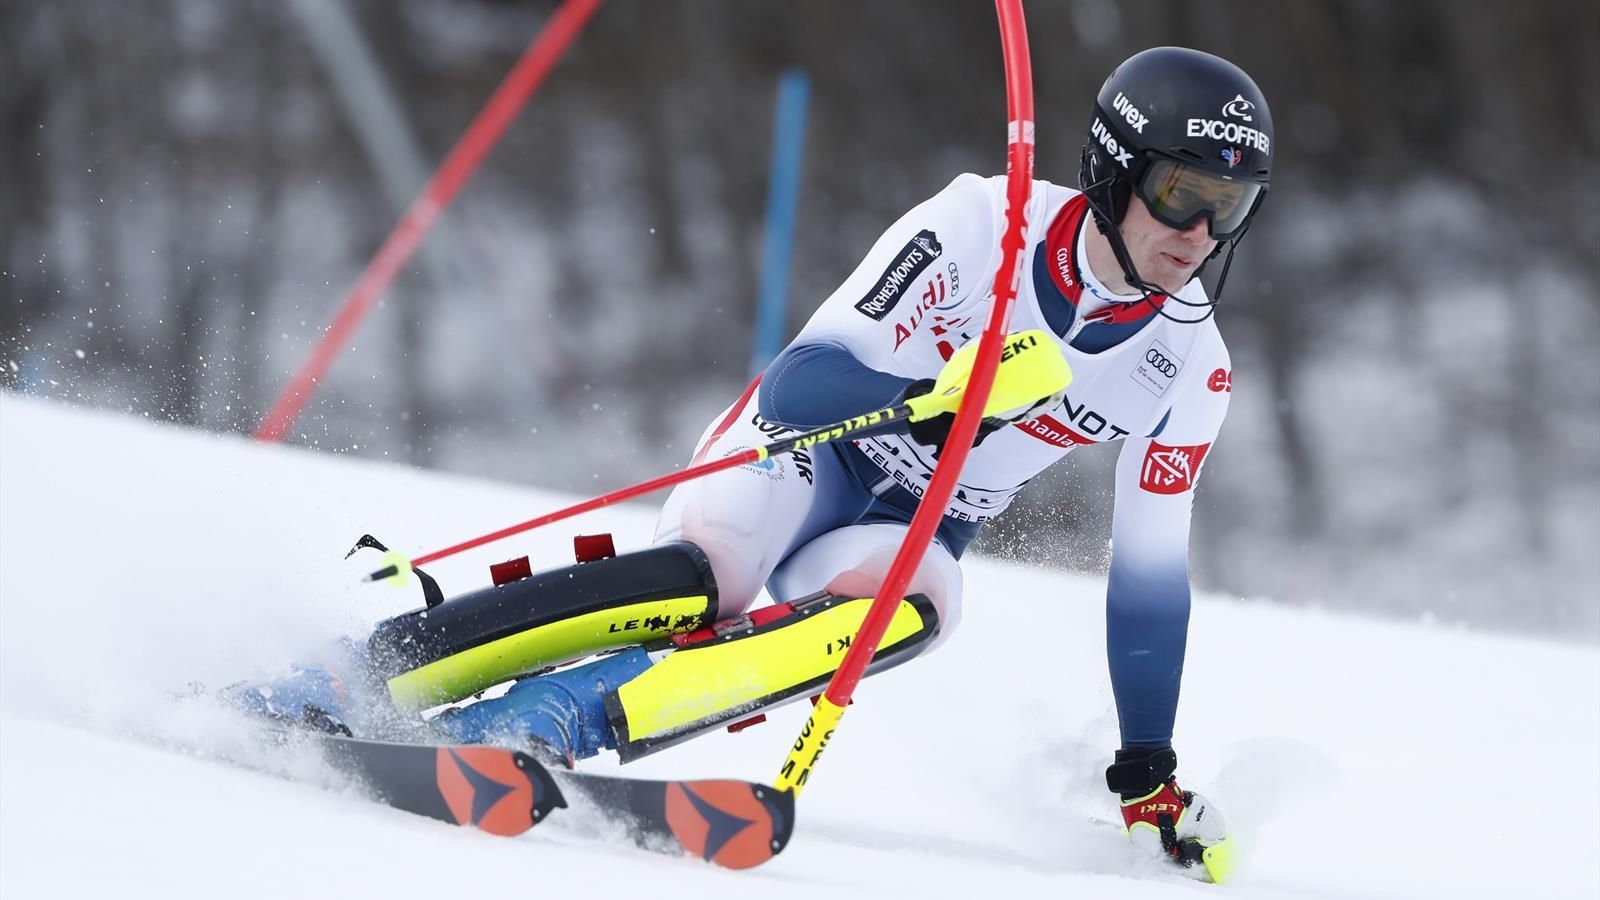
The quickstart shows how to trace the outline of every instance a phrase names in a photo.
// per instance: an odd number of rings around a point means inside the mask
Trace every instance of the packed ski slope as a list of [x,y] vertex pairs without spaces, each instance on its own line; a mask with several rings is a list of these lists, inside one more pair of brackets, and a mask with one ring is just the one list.
[[[1099,774],[1117,740],[1102,652],[1101,584],[1018,565],[971,561],[962,629],[934,656],[867,681],[800,806],[797,834],[785,854],[761,870],[735,873],[604,843],[557,819],[517,839],[500,839],[395,812],[338,789],[291,782],[214,759],[218,752],[320,782],[315,760],[278,758],[243,745],[229,715],[171,698],[193,680],[213,685],[274,671],[308,646],[419,602],[411,593],[355,583],[370,561],[339,558],[365,530],[405,549],[424,550],[555,507],[563,498],[536,491],[210,436],[0,395],[0,897],[249,897],[608,896],[632,890],[653,898],[924,897],[1198,897],[1217,890],[1130,863]],[[1196,604],[1179,732],[1183,775],[1218,801],[1249,852],[1230,897],[1593,897],[1600,893],[1600,827],[1591,811],[1600,783],[1600,650],[1586,646],[1489,636],[1209,598]],[[803,716],[795,706],[738,735],[717,734],[631,766],[638,774],[770,776]],[[482,584],[486,562],[527,551],[551,566],[566,560],[571,529],[560,528],[434,569],[448,592]],[[614,531],[624,547],[645,541],[652,519],[647,507],[596,514],[577,528]]]

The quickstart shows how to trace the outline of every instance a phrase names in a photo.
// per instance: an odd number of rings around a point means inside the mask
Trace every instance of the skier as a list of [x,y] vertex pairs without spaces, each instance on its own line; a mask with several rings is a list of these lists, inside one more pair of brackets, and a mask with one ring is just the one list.
[[[1172,740],[1189,616],[1188,534],[1194,487],[1227,409],[1232,369],[1199,271],[1226,250],[1217,289],[1268,188],[1273,131],[1266,101],[1250,77],[1226,60],[1190,49],[1163,47],[1140,52],[1115,69],[1097,95],[1080,159],[1080,192],[1036,180],[1026,212],[1026,249],[1012,329],[1042,329],[1072,366],[1067,391],[984,419],[955,494],[868,673],[924,653],[953,631],[963,602],[959,558],[985,522],[1000,514],[1029,479],[1079,446],[1121,441],[1107,592],[1107,651],[1122,740],[1105,775],[1136,847],[1218,881],[1229,865],[1227,830],[1214,804],[1178,786]],[[625,761],[822,689],[902,541],[954,419],[946,414],[910,424],[909,432],[827,444],[680,485],[664,503],[653,547],[620,556],[590,547],[577,566],[545,573],[499,573],[495,586],[382,622],[364,644],[349,643],[344,661],[236,692],[254,710],[340,730],[384,724],[355,697],[368,685],[386,700],[379,709],[409,713],[461,700],[486,687],[520,677],[503,695],[444,710],[428,723],[454,741],[528,744],[568,761],[615,748]],[[966,365],[987,316],[1004,220],[1005,179],[964,174],[894,223],[760,378],[706,429],[694,458],[720,457],[926,394],[942,370]],[[749,610],[763,586],[775,605]]]

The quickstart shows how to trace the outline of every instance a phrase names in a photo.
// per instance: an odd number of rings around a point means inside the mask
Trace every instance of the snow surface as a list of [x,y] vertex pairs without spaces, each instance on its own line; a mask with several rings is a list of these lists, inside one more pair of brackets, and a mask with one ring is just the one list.
[[[653,898],[924,897],[1201,897],[1219,889],[1137,867],[1128,857],[1100,773],[1117,738],[1103,655],[1102,583],[1018,565],[971,560],[962,628],[937,654],[866,681],[800,804],[797,832],[786,853],[763,868],[739,874],[594,841],[558,818],[519,838],[503,839],[399,813],[332,787],[297,783],[216,760],[220,752],[316,780],[315,763],[244,748],[228,715],[171,699],[187,685],[271,674],[316,643],[417,604],[414,594],[355,583],[371,557],[343,563],[341,554],[364,531],[417,553],[556,507],[564,498],[538,491],[281,448],[0,395],[0,897],[280,897],[601,896],[636,889]],[[1594,897],[1600,894],[1600,649],[1379,621],[1211,597],[1196,601],[1178,739],[1184,783],[1214,798],[1248,852],[1229,897]],[[639,775],[771,777],[804,716],[797,705],[738,735],[715,734],[627,767]],[[647,540],[651,509],[629,506],[432,567],[449,593],[484,583],[485,563],[527,551],[548,566],[568,559],[570,534],[610,529],[624,548]]]

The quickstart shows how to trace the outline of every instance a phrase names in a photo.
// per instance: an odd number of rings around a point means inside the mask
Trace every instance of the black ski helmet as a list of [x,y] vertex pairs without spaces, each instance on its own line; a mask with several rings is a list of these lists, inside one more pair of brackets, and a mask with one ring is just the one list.
[[1211,54],[1180,47],[1157,47],[1133,55],[1112,72],[1097,95],[1081,160],[1080,184],[1100,228],[1108,237],[1131,284],[1153,294],[1160,290],[1146,284],[1133,268],[1117,228],[1136,193],[1156,219],[1182,229],[1204,217],[1217,244],[1213,257],[1226,246],[1230,250],[1245,233],[1269,186],[1274,134],[1268,104],[1254,81],[1234,64]]

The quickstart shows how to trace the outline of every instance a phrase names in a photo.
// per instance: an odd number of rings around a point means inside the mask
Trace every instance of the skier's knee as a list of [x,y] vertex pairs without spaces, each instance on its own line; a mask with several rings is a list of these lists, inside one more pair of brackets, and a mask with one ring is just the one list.
[[[775,601],[793,600],[822,590],[840,596],[875,597],[905,539],[907,527],[897,523],[867,523],[846,526],[824,533],[791,552],[774,571],[767,586]],[[959,622],[962,585],[960,566],[941,543],[931,543],[903,595],[922,594],[930,599],[938,613],[941,637],[949,634]]]
[[751,549],[748,544],[715,531],[695,529],[686,531],[678,540],[698,548],[707,561],[718,590],[718,616],[724,618],[739,615],[748,609],[762,587],[762,572],[756,571],[751,559]]
[[717,479],[713,476],[703,484],[686,485],[672,495],[662,513],[655,538],[657,543],[686,542],[698,548],[708,561],[719,592],[719,611],[722,617],[738,615],[747,609],[760,591],[767,574],[776,560],[766,558],[771,555],[768,517],[763,503],[752,502],[748,484],[741,490],[722,497],[709,489]]
[[[927,552],[905,590],[904,595],[922,594],[930,600],[938,616],[938,635],[928,649],[933,649],[943,642],[959,623],[960,618],[963,580],[959,564],[942,546],[934,545]],[[897,545],[879,547],[845,569],[837,572],[823,584],[823,589],[834,595],[848,597],[873,597],[881,586],[899,549]],[[796,581],[795,574],[791,571],[787,580]],[[797,561],[803,565],[808,561],[803,558]]]

